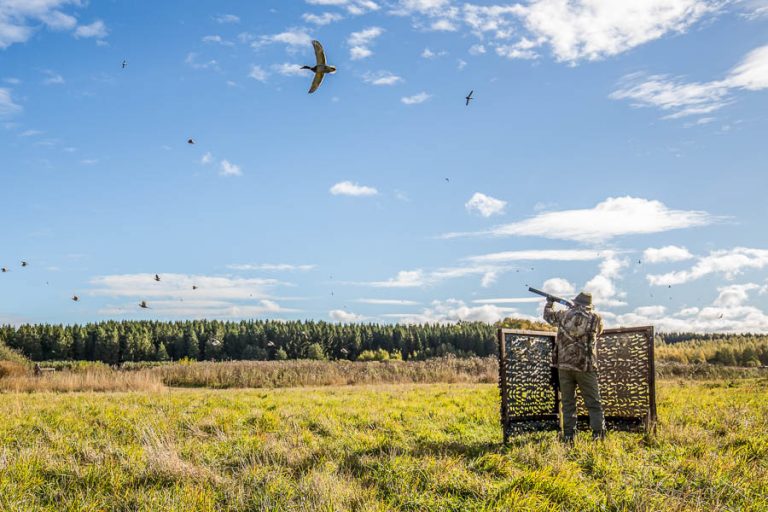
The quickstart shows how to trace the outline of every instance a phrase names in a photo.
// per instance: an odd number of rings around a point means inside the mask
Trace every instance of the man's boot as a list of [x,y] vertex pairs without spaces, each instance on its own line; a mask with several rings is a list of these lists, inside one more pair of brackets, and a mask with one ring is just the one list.
[[598,431],[593,431],[592,434],[592,440],[595,441],[601,441],[605,440],[606,436],[606,432],[605,430],[602,430]]
[[572,432],[564,432],[562,438],[562,442],[567,445],[572,446],[574,443],[574,438],[575,432],[571,431]]

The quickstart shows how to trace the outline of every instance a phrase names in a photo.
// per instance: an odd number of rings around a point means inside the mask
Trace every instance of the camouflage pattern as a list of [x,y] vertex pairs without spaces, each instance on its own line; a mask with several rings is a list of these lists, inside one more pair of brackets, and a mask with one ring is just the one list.
[[595,433],[603,433],[606,429],[603,410],[601,404],[597,373],[593,371],[585,372],[559,369],[558,374],[562,400],[563,432],[566,437],[571,436],[575,433],[577,424],[577,413],[576,390],[577,384],[589,414],[590,428]]
[[603,325],[602,318],[589,307],[578,304],[567,310],[555,311],[553,302],[548,301],[544,311],[544,319],[550,324],[558,328],[555,350],[553,352],[552,366],[564,370],[571,370],[584,372],[597,370],[597,339],[603,331]]

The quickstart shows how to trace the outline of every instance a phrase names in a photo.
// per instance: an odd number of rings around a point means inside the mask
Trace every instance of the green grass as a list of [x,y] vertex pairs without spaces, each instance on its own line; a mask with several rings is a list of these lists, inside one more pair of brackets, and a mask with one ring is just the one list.
[[305,388],[270,390],[176,390],[153,393],[8,393],[0,395],[0,510],[462,510],[541,510],[545,511],[634,510],[768,510],[768,379],[747,379],[734,381],[661,381],[658,392],[660,425],[656,437],[614,432],[605,443],[594,444],[584,435],[571,450],[558,443],[554,433],[533,434],[515,439],[509,448],[499,446],[498,391],[492,384],[448,384]]

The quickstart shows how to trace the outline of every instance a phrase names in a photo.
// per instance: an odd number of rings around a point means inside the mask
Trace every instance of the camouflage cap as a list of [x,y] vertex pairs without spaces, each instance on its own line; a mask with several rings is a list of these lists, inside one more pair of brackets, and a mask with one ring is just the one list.
[[587,292],[581,292],[574,298],[574,303],[585,306],[592,306],[592,294]]

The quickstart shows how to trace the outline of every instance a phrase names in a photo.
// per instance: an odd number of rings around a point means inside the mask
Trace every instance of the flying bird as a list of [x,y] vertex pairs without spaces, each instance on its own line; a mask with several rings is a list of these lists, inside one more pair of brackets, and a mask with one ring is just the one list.
[[197,290],[198,288],[198,286],[194,285],[192,287],[193,290]]
[[4,273],[8,272],[8,269],[6,267],[2,267],[2,270],[1,268],[2,273]]
[[466,102],[466,106],[469,106],[471,100],[475,98],[472,97],[474,92],[472,89],[467,96],[465,98]]
[[306,65],[301,67],[301,69],[307,69],[312,71],[315,75],[308,93],[313,93],[318,89],[323,81],[325,74],[334,73],[336,72],[336,67],[327,65],[326,58],[323,48],[320,42],[314,39],[312,42],[314,48],[316,59],[316,65],[312,67]]
[[26,267],[28,266],[28,262],[24,261],[21,261],[21,265],[22,267]]
[[125,69],[127,66],[127,60],[123,60],[122,63],[122,69]]
[[147,301],[142,301],[139,303],[139,307],[143,309],[149,309],[149,307],[146,302]]
[[79,301],[79,297],[76,295],[75,295],[72,297],[72,301],[77,302]]
[[187,143],[191,145],[193,145],[197,143],[191,138],[189,139],[188,139]]
[[160,282],[161,280],[160,276],[157,274],[156,273],[154,279],[156,282]]

